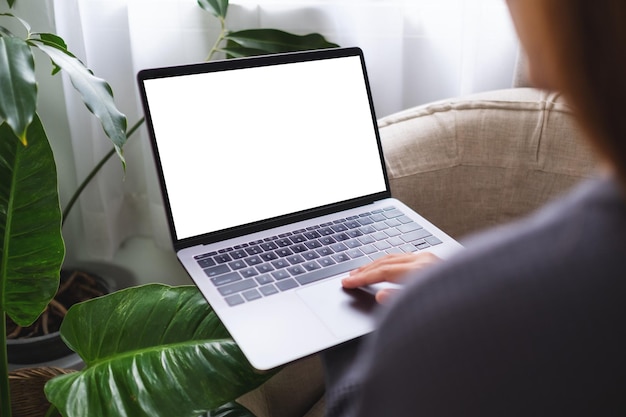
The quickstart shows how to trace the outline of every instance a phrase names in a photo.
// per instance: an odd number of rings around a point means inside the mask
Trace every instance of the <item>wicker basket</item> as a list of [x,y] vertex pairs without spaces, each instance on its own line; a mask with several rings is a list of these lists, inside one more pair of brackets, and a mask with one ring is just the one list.
[[9,379],[11,394],[11,404],[13,417],[44,417],[50,406],[50,404],[46,398],[44,392],[44,386],[46,382],[56,376],[73,372],[75,370],[64,369],[52,367],[37,367],[20,369],[9,373]]

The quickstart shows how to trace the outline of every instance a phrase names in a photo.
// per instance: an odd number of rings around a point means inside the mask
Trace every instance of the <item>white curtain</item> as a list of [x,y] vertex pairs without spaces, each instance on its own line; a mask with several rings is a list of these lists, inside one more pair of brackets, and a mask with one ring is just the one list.
[[[227,26],[232,30],[260,27],[272,27],[301,34],[318,32],[342,46],[360,46],[365,52],[377,115],[383,116],[405,108],[444,98],[493,89],[506,88],[511,85],[517,52],[517,42],[504,2],[498,0],[231,0]],[[219,23],[192,0],[54,0],[57,30],[71,49],[99,76],[108,80],[112,86],[120,109],[127,114],[131,125],[141,117],[134,74],[142,68],[204,61],[219,31]],[[124,240],[133,236],[151,236],[162,246],[169,246],[169,239],[149,147],[142,128],[141,133],[132,137],[124,148],[128,164],[125,174],[117,161],[110,162],[80,199],[88,255],[100,259],[110,259]],[[83,178],[110,148],[97,123],[87,115],[69,83],[64,83],[78,178]]]

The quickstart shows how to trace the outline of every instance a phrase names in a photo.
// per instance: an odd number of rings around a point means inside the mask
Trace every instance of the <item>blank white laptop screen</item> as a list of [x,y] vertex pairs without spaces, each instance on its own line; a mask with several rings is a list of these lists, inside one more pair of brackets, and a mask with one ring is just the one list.
[[385,178],[360,60],[357,56],[339,58],[149,79],[145,81],[145,89],[177,237],[183,239],[386,191]]

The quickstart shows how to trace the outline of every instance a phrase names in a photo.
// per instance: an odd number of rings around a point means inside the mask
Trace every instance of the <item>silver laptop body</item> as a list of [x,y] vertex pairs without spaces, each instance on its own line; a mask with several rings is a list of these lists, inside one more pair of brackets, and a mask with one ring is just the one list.
[[179,260],[227,328],[252,365],[259,370],[268,370],[373,331],[376,305],[369,293],[343,290],[339,281],[351,270],[387,253],[429,250],[443,258],[461,249],[458,243],[401,202],[391,197],[362,51],[357,48],[340,48],[207,62],[199,64],[143,70],[137,76],[173,242]]

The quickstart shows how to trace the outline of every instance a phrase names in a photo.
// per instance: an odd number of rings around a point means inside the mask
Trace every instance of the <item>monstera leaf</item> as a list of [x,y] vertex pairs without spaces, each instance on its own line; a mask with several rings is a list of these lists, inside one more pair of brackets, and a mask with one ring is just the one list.
[[[82,371],[58,377],[48,382],[45,388],[46,395],[65,417],[96,415],[103,417],[139,416],[196,416],[222,406],[263,383],[272,375],[257,373],[249,364],[218,318],[194,286],[173,287],[159,284],[151,284],[127,289],[73,306],[68,313],[61,328],[61,334],[68,345],[80,355],[86,365]],[[233,412],[242,413],[241,409],[235,408]]]
[[337,47],[338,45],[327,41],[322,35],[316,33],[305,35],[298,35],[275,29],[251,29],[233,32],[229,32],[225,37],[227,41],[227,46],[220,49],[232,57],[238,57],[288,52],[315,49],[320,49]]
[[0,125],[0,292],[0,310],[6,313],[19,325],[26,326],[35,321],[53,297],[59,284],[59,274],[64,255],[64,245],[61,233],[61,216],[57,188],[57,177],[55,161],[47,138],[40,121],[36,115],[25,132],[28,138],[28,146],[24,146],[6,122]]

